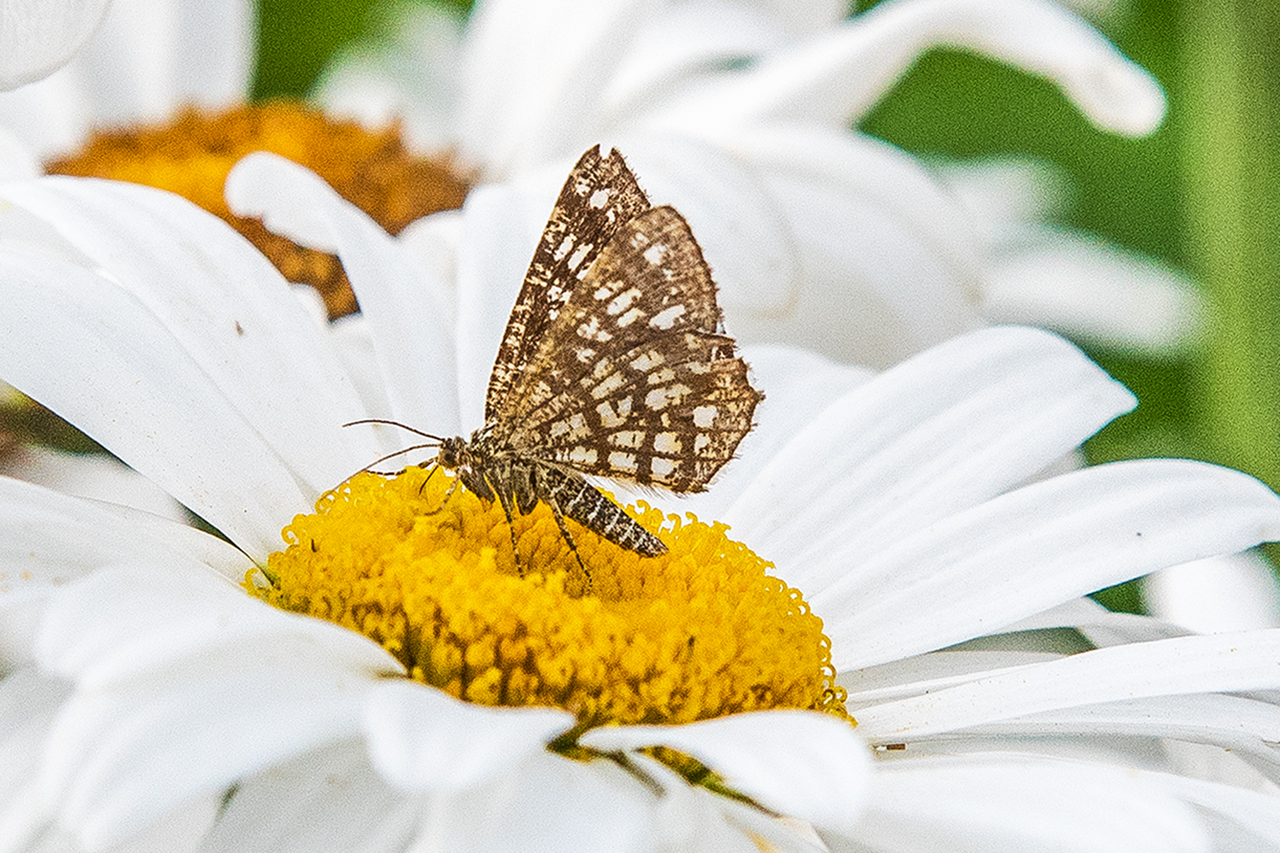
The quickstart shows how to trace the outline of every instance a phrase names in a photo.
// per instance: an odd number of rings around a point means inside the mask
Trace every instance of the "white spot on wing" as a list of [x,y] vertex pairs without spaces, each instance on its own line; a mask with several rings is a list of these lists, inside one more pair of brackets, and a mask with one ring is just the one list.
[[655,350],[651,350],[635,358],[630,364],[632,368],[641,373],[647,373],[665,362],[664,356]]
[[655,478],[660,479],[668,477],[675,471],[676,463],[672,460],[660,457],[653,457],[650,462],[651,470]]
[[583,261],[591,248],[591,244],[585,244],[577,249],[569,260],[568,266],[571,271],[576,271]]
[[570,462],[576,465],[594,465],[598,458],[598,451],[593,448],[589,448],[581,446],[576,446],[570,452],[568,456]]
[[635,454],[618,451],[613,451],[609,453],[608,461],[610,466],[615,470],[627,473],[634,474],[638,468]]
[[651,265],[657,266],[661,264],[667,252],[667,245],[660,243],[655,243],[644,251],[643,256]]
[[632,287],[619,294],[607,305],[606,310],[609,315],[617,315],[629,307],[641,294],[638,288]]
[[682,445],[678,434],[673,432],[660,432],[655,435],[653,443],[654,450],[659,453],[670,454],[676,454],[680,452]]
[[682,383],[653,389],[646,395],[645,404],[651,411],[658,411],[673,403],[678,403],[693,390]]
[[669,329],[687,312],[685,306],[681,305],[672,305],[652,317],[649,324],[653,328],[661,330],[665,330]]
[[600,417],[602,427],[607,429],[619,426],[623,424],[626,417],[625,413],[621,414],[615,412],[613,406],[607,401],[600,403],[595,409]]
[[595,190],[588,201],[590,207],[598,209],[603,208],[609,201],[611,194],[611,190],[603,188]]
[[615,446],[633,449],[638,449],[643,442],[644,436],[644,432],[635,430],[613,432],[609,437],[609,442]]
[[708,428],[713,425],[718,414],[718,407],[711,405],[705,405],[694,408],[693,416],[694,424],[700,428]]
[[591,392],[592,396],[596,399],[602,399],[610,395],[624,384],[624,377],[619,373],[614,373],[596,386]]

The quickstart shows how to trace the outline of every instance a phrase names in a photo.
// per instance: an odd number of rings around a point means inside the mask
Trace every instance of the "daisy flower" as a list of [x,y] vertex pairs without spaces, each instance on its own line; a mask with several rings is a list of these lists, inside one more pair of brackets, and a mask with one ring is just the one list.
[[[128,184],[52,178],[0,187],[1,376],[68,418],[224,533],[226,540],[136,512],[0,479],[4,679],[0,846],[149,844],[171,849],[822,849],[1008,848],[1202,850],[1221,838],[1279,844],[1280,800],[1269,790],[1280,638],[1272,631],[1201,637],[1089,607],[1079,595],[1160,567],[1235,551],[1280,535],[1280,498],[1248,476],[1202,463],[1148,460],[1039,476],[1134,399],[1068,343],[1044,331],[997,327],[952,340],[877,376],[784,346],[743,348],[767,397],[737,459],[708,493],[668,507],[633,509],[672,549],[661,572],[575,533],[596,577],[593,595],[574,594],[570,558],[545,514],[516,520],[524,577],[517,576],[504,521],[464,491],[441,507],[445,477],[352,475],[397,438],[340,424],[375,415],[448,436],[471,428],[498,338],[468,319],[485,314],[508,286],[452,288],[309,172],[268,155],[252,155],[231,174],[229,202],[310,245],[339,252],[365,310],[333,324],[314,301],[296,299],[270,264],[218,220],[172,195]],[[1207,757],[1232,762],[1230,778],[1207,779]],[[462,244],[440,270],[480,263]]]
[[[1046,231],[1041,240],[987,243],[984,232],[994,225],[957,200],[920,161],[872,137],[850,131],[922,53],[937,46],[971,50],[1051,80],[1101,130],[1129,135],[1150,133],[1164,116],[1164,98],[1157,83],[1075,14],[1044,0],[896,0],[846,19],[847,4],[825,0],[788,4],[684,2],[659,3],[491,0],[478,3],[465,25],[450,6],[392,5],[391,32],[378,44],[352,50],[328,70],[315,97],[332,112],[358,116],[373,126],[402,116],[408,135],[424,148],[451,151],[486,181],[542,178],[541,211],[558,188],[558,178],[582,149],[602,139],[626,151],[651,190],[670,199],[693,223],[744,341],[794,342],[848,361],[882,367],[992,318],[1033,322],[1158,351],[1178,346],[1198,327],[1194,301],[1180,275],[1077,234]],[[1060,287],[1050,299],[1041,283],[1048,278]],[[1064,258],[1072,258],[1071,275],[1057,275]]]

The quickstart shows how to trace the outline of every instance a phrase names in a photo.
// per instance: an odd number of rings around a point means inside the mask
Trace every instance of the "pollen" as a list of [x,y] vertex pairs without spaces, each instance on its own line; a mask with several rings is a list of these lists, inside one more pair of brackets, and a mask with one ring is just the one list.
[[108,178],[144,184],[172,191],[224,219],[258,247],[290,281],[312,285],[322,294],[331,319],[355,312],[358,306],[337,256],[307,249],[266,230],[259,219],[233,216],[224,202],[223,187],[228,172],[241,157],[253,151],[271,151],[310,168],[393,235],[428,213],[460,207],[467,189],[448,163],[412,156],[403,146],[397,126],[373,132],[354,122],[333,120],[297,101],[275,101],[218,112],[187,109],[165,124],[97,133],[79,154],[46,164],[49,173]]
[[518,561],[512,550],[512,534],[500,505],[455,488],[445,472],[410,468],[395,478],[363,473],[318,500],[315,514],[297,517],[282,533],[287,548],[269,556],[267,585],[248,576],[245,587],[280,608],[327,619],[368,636],[401,661],[412,678],[479,705],[556,706],[573,712],[582,727],[614,723],[682,723],[746,711],[783,708],[820,710],[844,715],[843,692],[835,684],[828,637],[800,594],[769,573],[770,564],[727,536],[727,527],[662,513],[641,503],[627,512],[668,546],[668,554],[650,559],[619,547],[568,521],[581,558],[591,573],[590,589],[546,505],[513,520]]

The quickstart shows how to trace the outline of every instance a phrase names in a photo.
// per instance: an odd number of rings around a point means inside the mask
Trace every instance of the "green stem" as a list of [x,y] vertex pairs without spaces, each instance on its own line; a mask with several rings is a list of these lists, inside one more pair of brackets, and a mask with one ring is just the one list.
[[1192,245],[1215,310],[1201,375],[1199,422],[1206,450],[1220,462],[1247,471],[1280,490],[1280,163],[1277,159],[1280,63],[1275,47],[1280,41],[1280,7],[1272,0],[1188,0],[1183,5],[1188,128],[1183,151]]

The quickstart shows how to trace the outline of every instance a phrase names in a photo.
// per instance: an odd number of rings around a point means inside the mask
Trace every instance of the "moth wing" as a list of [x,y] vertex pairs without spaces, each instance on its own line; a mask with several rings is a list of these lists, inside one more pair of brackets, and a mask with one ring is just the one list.
[[671,207],[652,208],[620,227],[551,325],[511,401],[506,440],[512,447],[557,461],[586,473],[659,485],[681,492],[698,491],[730,457],[752,425],[753,412],[761,396],[749,383],[746,364],[736,356],[733,340],[724,333],[711,272],[685,219]]
[[582,274],[586,272],[620,227],[651,206],[619,151],[602,158],[598,145],[583,154],[566,180],[537,247],[504,332],[487,389],[485,417],[491,423],[502,418],[510,409],[508,397],[524,376],[541,343],[578,286]]

